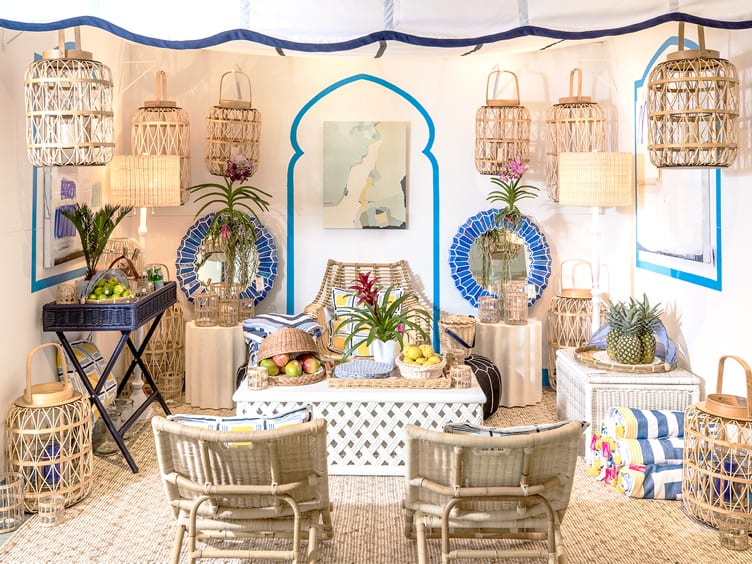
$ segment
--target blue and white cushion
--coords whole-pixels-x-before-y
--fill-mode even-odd
[[[502,437],[519,436],[533,434],[559,428],[569,423],[570,419],[553,423],[545,423],[529,425],[502,428],[490,427],[465,423],[450,423],[444,426],[444,432],[456,434],[466,434],[484,436],[498,436]],[[588,424],[580,422],[585,428]]]

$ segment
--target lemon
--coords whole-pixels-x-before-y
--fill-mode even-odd
[[[421,356],[421,352],[419,347],[415,345],[407,345],[403,351],[403,355],[405,359],[415,360]]]
[[[429,344],[422,344],[419,346],[421,353],[421,355],[425,358],[429,358],[434,355],[434,352],[431,345]]]
[[[426,359],[423,364],[424,366],[433,365],[437,364],[441,362],[441,358],[438,356],[434,354]]]

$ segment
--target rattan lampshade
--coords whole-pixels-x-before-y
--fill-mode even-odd
[[[632,153],[606,152],[563,152],[558,155],[559,187],[559,204],[564,205],[606,207],[629,205],[633,203],[634,193],[634,169]]]
[[[65,49],[64,29],[59,31],[59,48],[43,52],[42,58],[31,63],[25,74],[26,139],[29,160],[36,166],[87,166],[104,165],[112,159],[114,147],[112,74],[108,67],[92,58],[92,53],[80,50],[80,30],[76,26],[74,49]]]
[[[479,108],[476,114],[476,129],[475,160],[476,168],[481,174],[492,175],[500,174],[505,163],[518,157],[523,162],[529,162],[529,152],[531,121],[529,110],[520,104],[518,78],[513,72],[495,70],[488,75],[486,89],[486,105]],[[514,77],[515,91],[515,99],[496,99],[489,97],[489,89],[492,76],[497,76],[502,73],[507,73]]]
[[[705,49],[704,30],[698,25],[699,50],[684,50],[684,22],[679,24],[678,51],[668,55],[666,61],[657,65],[648,76],[648,153],[652,164],[657,167],[724,167],[732,165],[737,155],[737,120],[739,113],[739,84],[737,70],[728,60],[719,58],[719,52]]]
[[[559,188],[558,155],[563,152],[578,152],[605,151],[606,147],[605,114],[601,106],[591,101],[590,97],[582,96],[582,70],[576,67],[570,74],[569,97],[559,98],[559,103],[552,106],[547,121],[546,162],[546,184],[549,197],[554,201],[559,201]],[[574,96],[574,80],[577,75],[577,94]]]
[[[121,205],[141,207],[155,207],[178,206],[182,204],[181,175],[181,158],[176,155],[131,155],[127,156],[115,156],[110,166],[110,200]]]
[[[181,185],[181,204],[187,200],[187,190],[190,185],[190,120],[187,112],[176,105],[174,101],[167,100],[162,97],[166,95],[166,75],[165,71],[158,71],[156,78],[156,99],[144,102],[143,106],[136,111],[131,120],[131,155],[174,155],[180,157]]]
[[[252,175],[256,172],[259,162],[259,146],[261,119],[260,112],[252,107],[251,85],[249,77],[240,71],[231,71],[223,74],[220,80],[219,104],[214,106],[208,110],[206,118],[206,145],[205,162],[208,170],[211,174],[220,176],[224,174],[227,162],[239,154],[244,155],[252,164]],[[224,80],[228,75],[243,76],[247,82],[248,90],[248,99],[225,99],[222,95],[222,89]]]

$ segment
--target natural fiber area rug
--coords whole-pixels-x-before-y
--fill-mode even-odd
[[[36,516],[30,516],[0,549],[0,562],[82,562],[125,563],[168,562],[174,535],[174,521],[165,499],[158,474],[150,426],[144,422],[138,429],[130,447],[141,472],[132,474],[120,455],[104,458],[95,457],[93,491],[86,499],[66,510],[65,522],[48,529],[40,525]],[[571,503],[563,521],[562,530],[570,563],[622,562],[627,563],[752,563],[752,551],[737,553],[720,547],[717,531],[690,518],[682,511],[680,502],[630,499],[586,474],[584,459],[579,459]],[[403,536],[403,514],[400,504],[403,494],[403,480],[399,477],[330,476],[335,538],[321,543],[321,562],[343,564],[383,564],[416,562],[415,542]],[[534,407],[501,409],[485,423],[495,425],[511,425],[555,420],[555,392],[546,389],[543,401]],[[440,562],[438,540],[429,542],[430,562]],[[230,413],[176,406],[174,412]],[[283,544],[285,540],[262,541]],[[184,550],[181,561],[187,561]]]

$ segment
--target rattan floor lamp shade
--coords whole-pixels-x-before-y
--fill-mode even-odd
[[[719,58],[719,52],[705,49],[704,29],[698,25],[699,50],[684,50],[684,23],[679,23],[678,51],[667,55],[667,60],[654,68],[648,78],[648,152],[651,163],[657,167],[726,167],[732,165],[737,155],[737,120],[739,113],[739,82],[736,67],[727,60]]]
[[[131,121],[131,154],[140,156],[149,155],[172,155],[180,157],[180,175],[181,195],[180,202],[184,204],[187,199],[187,190],[190,185],[190,120],[187,112],[176,105],[175,101],[163,99],[166,94],[167,80],[165,71],[158,71],[156,78],[156,100],[144,101],[144,105],[135,112]]]
[[[227,162],[240,154],[244,155],[251,163],[251,176],[257,171],[260,157],[259,145],[261,124],[260,112],[252,107],[251,83],[249,78],[246,74],[239,71],[231,71],[223,74],[220,81],[219,103],[208,110],[206,118],[206,144],[205,163],[209,172],[214,175],[223,176]],[[222,96],[223,82],[228,75],[241,76],[246,80],[248,88],[248,99],[227,99]]]
[[[559,201],[559,188],[558,155],[563,152],[586,152],[606,150],[606,140],[605,113],[600,105],[592,101],[590,97],[582,96],[582,70],[576,67],[570,73],[569,97],[559,98],[559,103],[552,106],[547,119],[546,154],[546,184],[549,197],[555,202]],[[575,75],[577,79],[577,94],[574,93]]]
[[[476,114],[475,164],[479,173],[487,175],[499,175],[505,163],[518,157],[523,164],[529,161],[531,121],[530,114],[526,107],[520,105],[519,86],[517,77],[513,72],[495,70],[488,75],[486,87],[486,105],[479,108]],[[508,73],[514,78],[515,90],[515,99],[495,99],[488,96],[492,77],[497,77],[503,73]]]
[[[75,27],[75,48],[66,50],[64,30],[59,30],[59,49],[44,51],[41,59],[31,63],[26,71],[24,85],[25,95],[27,151],[29,159],[34,166],[94,166],[107,164],[112,158],[114,149],[113,106],[113,87],[111,71],[106,65],[92,59],[92,53],[80,50],[80,29]]]

